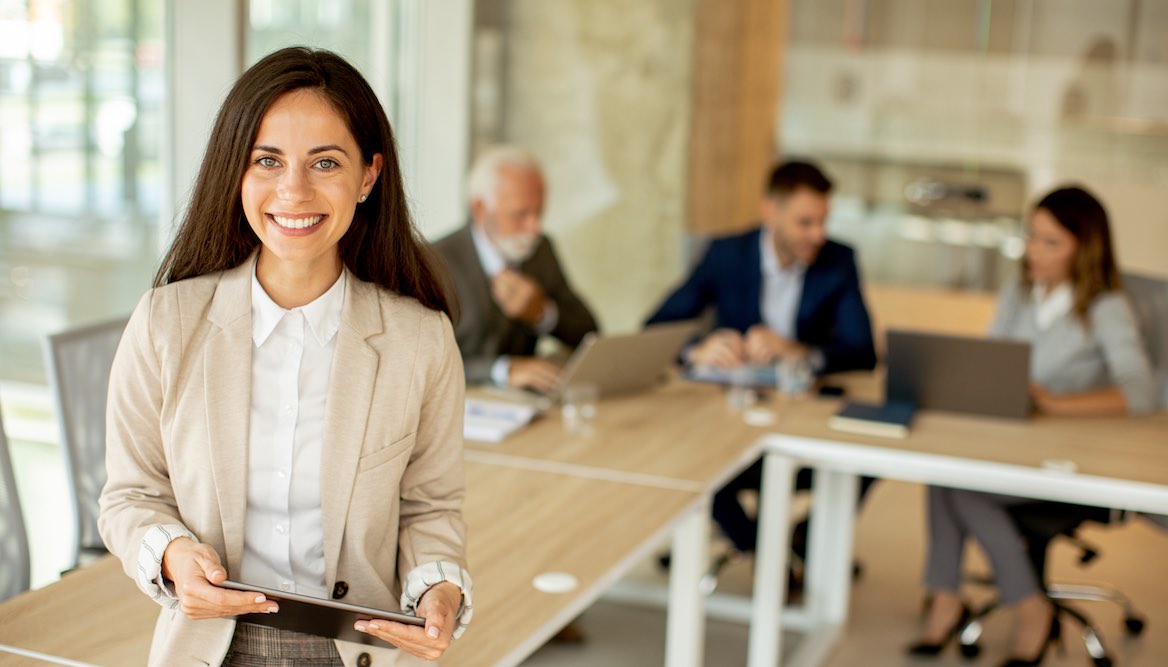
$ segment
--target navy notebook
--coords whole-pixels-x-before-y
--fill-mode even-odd
[[[891,401],[881,404],[858,402],[853,401],[845,404],[828,422],[829,427],[836,430],[880,437],[903,438],[908,434],[909,426],[916,409],[916,404],[906,401]]]

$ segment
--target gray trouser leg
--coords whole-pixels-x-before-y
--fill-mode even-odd
[[[928,544],[924,582],[927,589],[933,591],[946,591],[955,593],[960,589],[964,550],[965,533],[963,523],[953,508],[949,493],[953,490],[948,488],[927,486]]]
[[[976,539],[990,560],[1000,599],[1004,604],[1012,604],[1033,594],[1040,590],[1039,582],[1026,553],[1021,535],[1005,508],[1029,500],[1024,498],[956,489],[946,489],[948,507],[957,517],[965,532]]]

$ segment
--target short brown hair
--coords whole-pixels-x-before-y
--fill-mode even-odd
[[[800,188],[806,188],[822,195],[829,194],[833,186],[832,181],[816,166],[809,162],[797,160],[789,160],[774,167],[767,182],[767,192],[768,196],[785,197]]]
[[[1074,311],[1080,319],[1085,320],[1091,303],[1101,294],[1122,289],[1122,282],[1114,255],[1108,216],[1103,204],[1084,188],[1077,186],[1058,188],[1045,196],[1035,205],[1034,210],[1044,209],[1065,229],[1075,237],[1077,246],[1071,269],[1072,289],[1074,293]],[[1031,288],[1028,259],[1024,255],[1022,278],[1024,287]]]

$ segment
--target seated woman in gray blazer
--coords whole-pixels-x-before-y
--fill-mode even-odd
[[[1099,201],[1082,188],[1070,187],[1052,191],[1037,204],[1031,219],[1021,282],[1007,287],[1000,297],[989,335],[1031,342],[1031,395],[1038,412],[1054,415],[1114,415],[1154,411],[1156,398],[1153,375],[1133,311],[1125,298],[1113,253],[1107,214]],[[933,599],[922,640],[908,649],[912,655],[937,655],[969,613],[959,595],[965,537],[973,536],[989,557],[1001,601],[1016,608],[1011,658],[1005,665],[1039,665],[1052,636],[1058,634],[1057,618],[1027,557],[1020,535],[1006,508],[1030,499],[945,488],[929,487],[929,544],[924,581]]]
[[[150,665],[405,665],[439,657],[471,616],[471,582],[465,570],[462,454],[463,372],[440,280],[409,218],[390,125],[372,89],[352,66],[331,52],[288,47],[262,59],[240,76],[218,114],[188,209],[154,283],[130,319],[112,368],[108,402],[107,483],[101,497],[100,529],[106,543],[141,589],[162,606],[149,657]],[[279,601],[216,586],[228,577],[247,584],[391,610],[402,609],[425,618],[425,628],[374,619],[354,626],[400,648],[337,641],[235,620],[240,613],[279,613]]]

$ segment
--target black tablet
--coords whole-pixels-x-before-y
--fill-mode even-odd
[[[386,647],[391,645],[369,634],[357,631],[353,625],[359,620],[383,619],[421,627],[425,625],[425,619],[404,613],[377,609],[328,599],[324,599],[227,580],[218,585],[224,588],[240,591],[260,593],[277,602],[280,610],[276,613],[256,613],[237,616],[238,621],[363,644]]]

